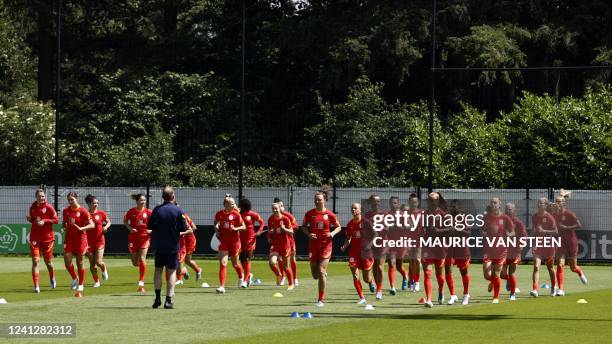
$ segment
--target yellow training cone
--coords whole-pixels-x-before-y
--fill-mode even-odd
[[[585,299],[581,299],[577,300],[577,303],[585,304],[588,303]]]
[[[283,294],[282,294],[278,292],[274,294],[273,293],[273,297],[283,297]]]

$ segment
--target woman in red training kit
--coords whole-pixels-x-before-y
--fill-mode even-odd
[[[179,259],[179,267],[176,271],[176,285],[184,285],[183,276],[186,280],[189,279],[189,274],[185,264],[187,261],[187,256],[192,254],[195,249],[195,237],[193,231],[197,228],[192,220],[187,213],[184,213],[183,216],[187,225],[187,229],[185,232],[181,232],[180,236],[178,257]],[[202,271],[197,268],[196,272]],[[179,206],[178,204],[175,205]]]
[[[506,261],[502,268],[501,277],[502,279],[506,279],[507,283],[507,289],[510,293],[510,301],[516,300],[515,294],[520,291],[517,289],[516,270],[521,261],[521,255],[520,238],[528,236],[523,222],[516,216],[516,209],[514,203],[507,203],[505,209],[506,215],[511,218],[513,225],[513,231],[507,235],[510,237],[515,237],[517,245],[509,247]]]
[[[235,200],[228,194],[224,199],[224,208],[215,214],[214,223],[214,229],[220,241],[218,252],[218,256],[220,265],[219,275],[220,283],[220,287],[216,289],[217,293],[225,294],[225,286],[227,274],[227,269],[228,257],[231,262],[238,275],[240,288],[246,288],[247,284],[242,267],[239,261],[239,255],[241,251],[241,245],[239,232],[247,229],[239,212],[236,208]]]
[[[508,216],[503,213],[500,199],[495,197],[490,200],[490,210],[484,218],[484,233],[485,238],[483,252],[483,272],[484,278],[490,282],[488,287],[489,291],[493,290],[493,303],[499,303],[499,294],[501,286],[501,270],[507,256],[507,248],[503,245],[499,245],[498,240],[505,240],[507,233],[512,232],[513,226],[512,220]],[[492,240],[492,245],[489,244],[488,240]]]
[[[413,240],[415,246],[409,248],[408,251],[409,269],[410,289],[413,292],[420,292],[420,260],[421,254],[420,239],[423,234],[423,227],[420,219],[424,216],[423,210],[419,208],[419,197],[414,193],[409,196],[409,206],[408,213],[411,225],[408,234],[408,238]],[[412,221],[416,221],[416,224]]]
[[[103,281],[107,280],[109,276],[105,263],[103,262],[103,258],[105,246],[105,239],[104,234],[112,224],[105,211],[98,209],[99,201],[92,195],[90,194],[85,197],[85,201],[88,206],[88,210],[95,226],[94,229],[87,231],[88,248],[88,255],[90,266],[90,270],[92,274],[94,281],[93,287],[96,288],[100,286],[100,283],[98,273],[96,266],[100,267]]]
[[[388,251],[387,247],[379,244],[379,247],[375,246],[372,247],[374,258],[374,267],[373,271],[375,283],[375,296],[376,300],[382,300],[382,289],[384,273],[384,268]],[[370,222],[374,223],[374,217],[386,214],[380,207],[381,198],[378,194],[373,194],[369,197],[368,201],[371,210],[364,215]],[[381,230],[374,233],[376,237],[380,237],[381,241],[388,238],[388,231],[386,227]]]
[[[253,258],[256,247],[256,238],[261,235],[262,232],[265,225],[264,221],[258,213],[252,210],[252,203],[246,198],[244,198],[239,201],[240,214],[246,226],[246,230],[240,232],[241,250],[240,257],[240,261],[244,269],[245,278],[247,279],[247,286],[252,285],[251,261]],[[255,223],[259,224],[256,232],[255,230]]]
[[[318,281],[318,297],[317,306],[324,307],[324,302],[326,283],[327,269],[332,253],[332,238],[341,231],[341,226],[335,214],[331,211],[326,209],[325,204],[327,200],[327,193],[322,191],[317,191],[314,197],[315,208],[310,210],[305,214],[302,226],[303,232],[310,238],[309,247],[309,257],[311,273],[314,279]],[[334,227],[332,232],[331,227]]]
[[[46,202],[46,196],[44,190],[38,188],[35,193],[36,201],[30,207],[28,215],[26,217],[31,224],[30,237],[29,235],[30,245],[30,252],[32,260],[32,278],[34,286],[34,292],[40,293],[39,278],[39,267],[41,250],[46,267],[49,273],[50,285],[53,290],[56,286],[56,282],[54,272],[54,267],[52,263],[54,238],[53,224],[58,224],[58,216],[53,206]]]
[[[557,262],[557,268],[556,273],[558,289],[555,296],[565,296],[563,288],[564,278],[564,267],[566,260],[570,267],[571,271],[577,274],[583,284],[587,284],[587,279],[581,269],[577,264],[578,240],[574,230],[582,228],[581,223],[574,213],[566,208],[566,199],[562,196],[558,196],[555,200],[559,210],[553,215],[555,218],[561,239],[561,246],[556,252]]]
[[[290,212],[285,210],[284,203],[279,199],[275,198],[275,203],[277,199],[279,204],[281,208],[281,213],[286,216],[291,220],[293,231],[290,235],[290,240],[292,248],[292,253],[290,257],[290,263],[293,275],[294,281],[294,286],[299,286],[298,277],[298,270],[296,256],[297,249],[294,234],[298,230],[299,226],[295,217]],[[283,271],[280,272],[283,273]]]
[[[363,274],[363,280],[373,288],[373,284],[372,269],[374,262],[373,256],[371,248],[374,233],[370,221],[362,217],[361,212],[361,203],[353,203],[351,206],[351,212],[353,216],[352,220],[346,225],[346,239],[341,249],[344,252],[349,247],[349,265],[353,278],[353,283],[358,294],[359,298],[358,304],[364,304],[366,303],[361,282],[359,279],[359,269]]]
[[[555,253],[555,247],[534,247],[533,249],[534,262],[534,266],[532,278],[532,290],[529,294],[534,297],[539,297],[538,287],[539,289],[539,272],[542,262],[544,262],[548,270],[551,282],[551,296],[556,296],[556,289],[555,285],[556,279],[555,272],[553,268]],[[537,237],[546,237],[555,236],[558,234],[557,227],[554,217],[547,211],[548,201],[546,198],[540,198],[538,202],[538,210],[532,217],[532,223],[534,231],[534,235]]]
[[[289,285],[288,290],[294,290],[294,283],[292,271],[289,265],[289,262],[292,251],[290,236],[293,232],[291,221],[289,218],[282,214],[281,208],[279,203],[272,203],[272,210],[273,213],[268,220],[268,240],[271,245],[270,247],[269,264],[271,269],[274,273],[276,278],[276,284],[280,286],[281,274],[278,264],[283,264],[285,272]]]
[[[438,286],[438,303],[443,305],[444,299],[443,289],[445,280],[443,274],[446,252],[445,247],[424,247],[422,250],[422,257],[421,261],[424,273],[424,278],[426,297],[424,305],[429,308],[434,307],[431,300],[433,287],[431,279],[432,271],[434,268]],[[425,212],[425,223],[427,228],[424,236],[433,238],[445,236],[449,229],[444,227],[443,222],[447,213],[444,209],[446,205],[444,200],[439,192],[431,192],[428,196],[428,208]]]
[[[388,275],[390,287],[390,295],[395,296],[397,292],[395,285],[395,277],[396,268],[402,277],[402,290],[406,290],[408,283],[406,272],[403,266],[403,260],[407,253],[407,249],[402,247],[403,248],[390,247],[388,250]],[[391,226],[388,230],[388,239],[394,241],[401,240],[407,237],[407,230],[403,227]],[[395,216],[397,212],[403,213],[398,196],[392,196],[389,200],[390,209],[388,214]]]
[[[458,297],[456,296],[452,271],[452,266],[455,265],[459,270],[462,278],[463,290],[463,294],[462,305],[468,305],[470,297],[469,291],[470,277],[468,272],[471,259],[471,253],[466,244],[461,246],[448,248],[445,260],[445,279],[451,295],[447,304],[451,305],[458,301]],[[462,211],[460,202],[457,200],[451,200],[449,212],[455,220],[453,229],[448,234],[452,237],[470,237],[470,228],[466,225],[465,216]]]
[[[136,202],[136,207],[129,209],[124,218],[124,224],[129,231],[128,238],[128,247],[132,264],[139,267],[139,274],[138,291],[144,294],[144,281],[146,270],[146,257],[150,244],[150,235],[151,231],[146,227],[153,210],[146,208],[146,197],[142,194],[135,194],[130,197]]]
[[[73,281],[71,288],[77,290],[75,297],[82,297],[84,278],[83,256],[85,256],[88,248],[87,235],[86,231],[94,228],[95,226],[88,211],[79,205],[78,200],[78,195],[74,192],[70,192],[67,196],[69,206],[63,210],[62,218],[63,226],[66,232],[64,247],[64,260],[66,268],[69,272]],[[78,279],[72,263],[73,256],[76,256],[78,272]]]

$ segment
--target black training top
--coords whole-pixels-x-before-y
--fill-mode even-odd
[[[149,220],[147,226],[152,232],[152,240],[153,248],[156,253],[178,253],[180,244],[180,232],[184,232],[188,228],[185,220],[183,210],[171,202],[166,202],[163,204],[155,207]]]

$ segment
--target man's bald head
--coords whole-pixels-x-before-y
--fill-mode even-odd
[[[167,186],[163,189],[162,193],[162,197],[165,202],[169,202],[173,201],[175,197],[174,190],[172,187],[168,186]]]

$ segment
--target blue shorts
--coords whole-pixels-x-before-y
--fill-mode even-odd
[[[158,268],[163,268],[176,270],[179,266],[179,257],[178,252],[176,253],[157,253],[156,251],[154,260],[155,262],[155,267]]]

